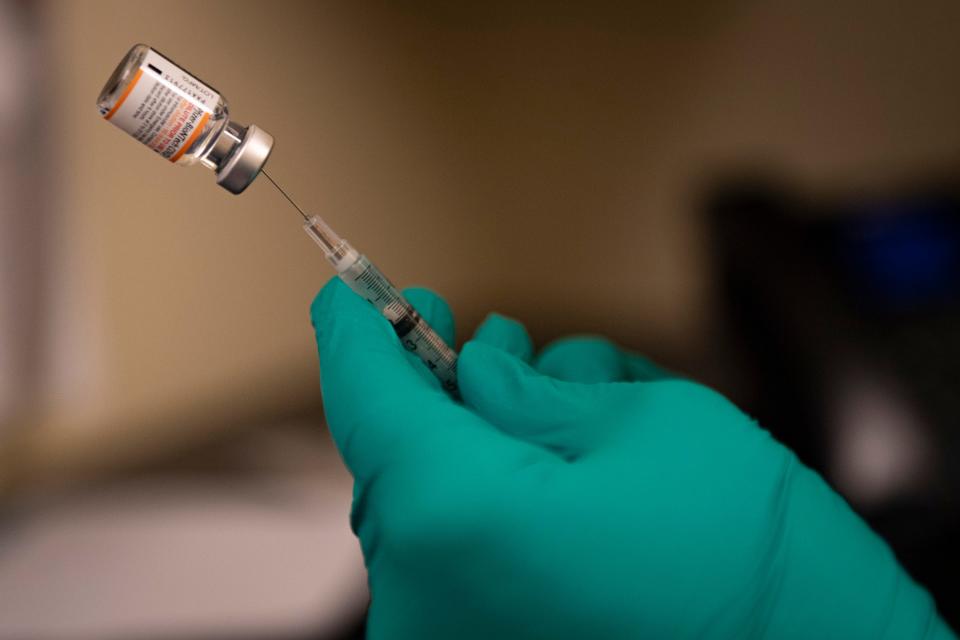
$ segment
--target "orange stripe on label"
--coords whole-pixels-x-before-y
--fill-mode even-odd
[[[122,94],[114,106],[104,117],[108,121],[117,111],[122,105],[136,85],[141,77],[143,72],[142,68],[137,70],[137,71],[133,79],[130,84]]]
[[[202,132],[209,118],[209,113],[204,113],[191,136],[187,139],[174,156],[170,158],[170,162],[176,162],[195,141]]]

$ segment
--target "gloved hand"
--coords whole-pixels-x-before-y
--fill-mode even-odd
[[[451,399],[421,363],[403,350],[388,323],[336,278],[316,298],[311,313],[318,340],[324,406],[334,440],[355,479],[352,525],[362,544],[372,596],[367,629],[372,639],[613,638],[836,638],[943,639],[955,637],[937,615],[930,596],[903,571],[888,548],[821,479],[723,397],[700,385],[664,374],[648,362],[599,339],[563,340],[534,358],[531,341],[520,324],[492,315],[462,349],[458,367],[462,404]],[[410,290],[407,297],[447,341],[453,340],[453,320],[445,302],[423,290]]]

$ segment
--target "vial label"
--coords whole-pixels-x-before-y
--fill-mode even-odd
[[[176,162],[200,135],[220,100],[217,92],[151,49],[147,53],[132,79],[111,109],[101,109],[103,117],[171,162]]]

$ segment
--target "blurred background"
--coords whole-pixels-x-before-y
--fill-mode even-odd
[[[931,589],[951,623],[960,621],[957,595],[960,474],[951,462],[960,454],[960,165],[959,4],[951,0],[853,2],[716,0],[663,3],[531,3],[167,2],[160,7],[116,1],[0,1],[0,593],[0,638],[359,638],[366,598],[362,558],[347,525],[351,484],[325,432],[307,305],[332,273],[280,196],[259,180],[238,198],[217,187],[211,172],[166,164],[97,116],[94,103],[101,85],[132,44],[147,42],[223,93],[237,121],[262,126],[278,139],[269,167],[300,203],[322,215],[400,284],[430,286],[452,303],[462,341],[490,309],[521,318],[539,344],[568,333],[601,333],[724,391],[827,478],[890,543],[912,574]]]

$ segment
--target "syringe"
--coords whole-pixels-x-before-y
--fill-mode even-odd
[[[338,275],[353,291],[372,304],[390,323],[404,348],[416,354],[441,382],[442,387],[454,396],[458,396],[458,389],[456,367],[457,355],[370,260],[356,251],[347,241],[341,238],[318,215],[308,216],[265,170],[260,171],[305,219],[304,228],[307,233],[322,249],[327,259],[337,271]]]

